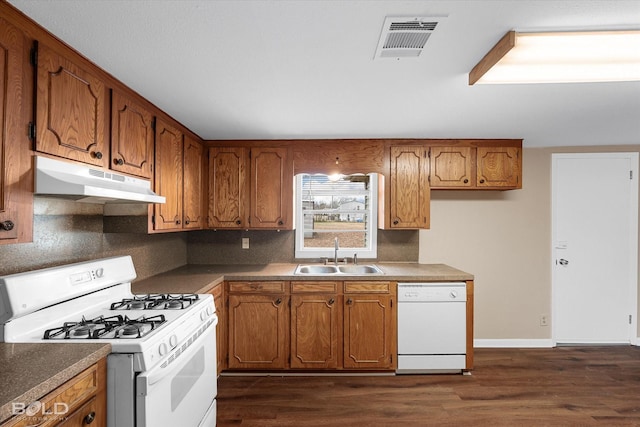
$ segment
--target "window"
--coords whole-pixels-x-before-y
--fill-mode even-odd
[[[319,175],[301,174],[296,176],[296,233],[295,258],[314,258],[327,257],[333,260],[336,237],[339,243],[338,258],[351,257],[356,253],[360,258],[377,258],[377,175]]]

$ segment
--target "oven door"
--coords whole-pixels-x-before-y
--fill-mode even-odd
[[[149,371],[139,374],[136,379],[136,427],[179,426],[194,426],[211,427],[216,425],[216,404],[215,399],[217,392],[216,346],[216,319],[191,345],[176,355],[176,350],[181,349],[183,344],[178,345],[169,357]]]

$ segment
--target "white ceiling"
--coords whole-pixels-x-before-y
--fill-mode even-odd
[[[560,30],[640,29],[640,1],[615,0],[599,1],[536,0],[486,1],[303,0],[291,1],[221,0],[217,1],[121,0],[8,0],[14,6],[205,139],[388,138],[523,138],[525,147],[581,145],[640,144],[640,82],[468,86],[468,72],[507,31]],[[373,60],[385,16],[441,16],[445,16],[419,58]]]

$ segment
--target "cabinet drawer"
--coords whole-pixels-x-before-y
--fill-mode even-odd
[[[344,293],[389,293],[391,287],[389,282],[367,281],[350,281],[344,283]]]
[[[262,293],[285,293],[285,281],[253,282],[247,281],[249,282],[229,282],[229,293],[253,293],[257,292]]]
[[[320,292],[325,293],[338,293],[339,283],[341,282],[315,281],[302,281],[298,282],[291,282],[291,293],[316,293]]]
[[[5,427],[23,427],[36,425],[41,426],[55,425],[59,423],[62,417],[66,417],[72,412],[84,401],[91,396],[97,393],[100,384],[98,378],[99,374],[98,369],[98,365],[93,365],[46,396],[38,401],[45,407],[41,407],[31,416],[18,415],[2,426]],[[69,411],[62,414],[63,408]],[[63,407],[66,403],[67,407]]]

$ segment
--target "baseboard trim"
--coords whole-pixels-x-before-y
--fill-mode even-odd
[[[474,339],[474,348],[549,348],[554,347],[553,341],[550,339]]]

